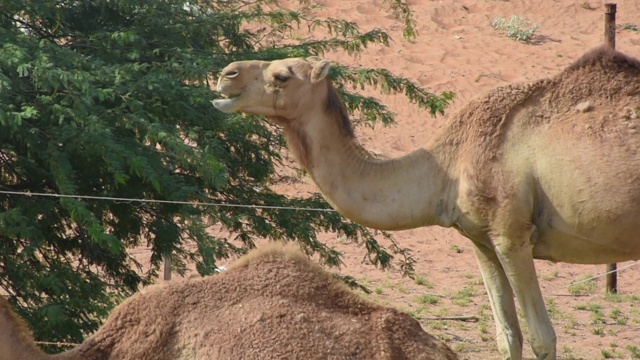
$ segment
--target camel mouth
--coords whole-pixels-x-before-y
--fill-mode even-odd
[[[228,113],[235,112],[237,107],[236,105],[241,97],[242,93],[224,93],[220,92],[221,97],[213,100],[212,103],[214,107],[223,112]]]
[[[235,94],[229,94],[221,93],[221,95],[224,99],[228,99],[230,100],[238,97],[242,94],[241,93]]]

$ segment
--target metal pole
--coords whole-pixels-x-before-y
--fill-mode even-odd
[[[605,24],[604,28],[605,44],[615,50],[616,22],[616,11],[617,5],[614,3],[605,3]],[[614,294],[618,292],[617,285],[617,263],[606,265],[606,293],[614,293]]]

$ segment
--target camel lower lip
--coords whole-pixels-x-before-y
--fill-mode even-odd
[[[214,99],[212,102],[213,106],[222,111],[227,113],[234,112],[235,108],[234,106],[238,98],[236,95],[235,97],[231,98],[224,98]]]

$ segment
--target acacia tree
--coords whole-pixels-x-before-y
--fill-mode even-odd
[[[216,97],[209,80],[230,61],[317,55],[339,48],[355,53],[370,44],[388,45],[389,36],[380,30],[361,33],[353,22],[309,16],[314,7],[304,1],[295,12],[280,10],[273,1],[89,0],[85,1],[3,0],[0,4],[0,226],[0,286],[21,315],[29,322],[38,340],[77,342],[96,329],[115,303],[155,278],[164,253],[173,253],[173,264],[180,272],[188,261],[195,262],[200,275],[213,274],[217,261],[247,252],[257,238],[297,240],[308,254],[317,253],[324,264],[340,264],[339,253],[316,240],[318,231],[332,231],[363,247],[373,263],[388,267],[394,254],[399,254],[406,271],[411,271],[410,251],[393,244],[388,250],[379,245],[372,232],[329,211],[292,211],[287,207],[330,209],[318,195],[294,199],[276,193],[270,189],[277,166],[282,160],[283,139],[263,121],[217,112],[209,102]],[[356,94],[349,85],[379,85],[384,91],[401,92],[433,114],[441,113],[454,94],[435,95],[383,69],[350,68],[337,65],[331,74],[350,111],[366,121],[393,122],[393,116],[379,101]],[[325,29],[331,36],[329,40],[294,40],[290,34],[300,26]],[[144,272],[127,250],[147,243],[152,249],[151,268]],[[410,13],[405,4],[398,0],[387,3],[406,23],[406,35],[412,36]],[[217,238],[206,231],[212,225],[222,226],[237,235],[235,239]],[[215,206],[209,204],[251,204],[255,207]],[[120,201],[112,199],[147,199],[143,201]]]

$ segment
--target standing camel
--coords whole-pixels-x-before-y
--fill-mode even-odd
[[[498,349],[505,359],[521,359],[523,338],[517,316],[514,295],[520,305],[529,328],[531,346],[538,359],[556,359],[556,336],[547,313],[534,266],[534,259],[585,264],[612,263],[640,258],[640,239],[637,228],[640,218],[640,61],[606,48],[599,48],[591,51],[553,78],[497,88],[469,103],[451,117],[447,126],[424,147],[400,158],[381,160],[363,150],[356,140],[345,108],[327,77],[331,63],[325,60],[292,58],[274,61],[243,61],[231,63],[220,74],[217,90],[224,96],[212,102],[221,111],[262,115],[283,129],[291,153],[313,180],[329,203],[346,217],[365,226],[386,230],[400,230],[435,225],[454,228],[472,241],[496,322]]]

